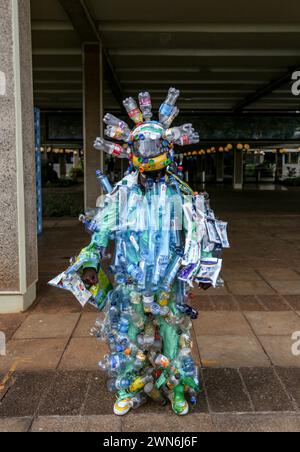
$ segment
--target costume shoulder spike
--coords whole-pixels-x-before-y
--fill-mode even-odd
[[[173,122],[179,114],[179,108],[175,105],[181,92],[172,86],[169,90],[165,100],[161,105],[159,111],[159,121],[153,121],[152,102],[149,92],[141,92],[139,95],[139,107],[135,99],[131,97],[126,98],[123,103],[129,117],[136,125],[131,131],[128,124],[112,115],[108,114],[103,118],[106,125],[105,134],[108,138],[124,142],[123,145],[114,143],[98,137],[95,142],[95,148],[118,158],[126,158],[132,161],[134,167],[141,172],[145,172],[157,171],[167,167],[174,161],[174,145],[183,146],[199,143],[199,135],[190,123],[171,128]]]

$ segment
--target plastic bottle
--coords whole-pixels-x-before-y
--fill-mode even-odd
[[[128,334],[129,329],[130,325],[130,322],[128,318],[126,317],[121,317],[121,318],[118,325],[118,332],[122,334]]]
[[[96,177],[102,188],[105,194],[107,194],[111,193],[113,189],[111,184],[108,178],[101,170],[97,170],[96,173]]]
[[[159,304],[155,303],[154,302],[151,306],[151,311],[152,315],[157,316],[159,315],[164,317],[164,316],[168,315],[168,314],[170,310],[167,306],[160,306]]]
[[[107,382],[107,387],[109,392],[114,392],[128,389],[130,385],[130,381],[128,378],[124,377],[125,378],[119,377],[121,378],[113,379],[109,379]]]
[[[129,402],[129,404],[132,409],[137,409],[146,403],[147,403],[147,398],[145,394],[141,393],[140,393],[131,398],[131,399]]]
[[[150,292],[146,292],[143,297],[144,312],[147,313],[151,313],[151,307],[154,302],[154,295]]]
[[[107,141],[102,138],[97,138],[94,144],[94,148],[101,151],[106,152],[106,153],[115,157],[124,158],[128,158],[130,154],[130,150],[124,150],[122,146],[118,144]]]
[[[133,305],[139,305],[141,303],[142,299],[142,295],[139,293],[135,291],[132,291],[130,294],[130,300]]]
[[[143,368],[145,366],[146,360],[146,356],[143,352],[139,351],[138,351],[132,364],[135,370],[139,370]]]
[[[158,304],[161,306],[168,306],[170,299],[170,293],[164,292],[160,292],[158,299]]]
[[[117,371],[125,367],[127,362],[127,359],[125,355],[121,353],[114,353],[110,355],[106,355],[103,360],[99,362],[99,366],[101,369],[106,371],[110,373],[113,372]]]
[[[167,97],[164,102],[161,106],[159,112],[159,119],[161,123],[165,125],[166,122],[173,114],[174,107],[178,98],[180,94],[180,91],[179,91],[174,88],[170,88]]]
[[[177,140],[174,143],[180,146],[186,146],[191,144],[195,144],[199,143],[200,139],[199,134],[195,132],[193,132],[193,133],[189,135],[189,134],[183,135]]]
[[[139,391],[145,387],[145,385],[151,382],[153,382],[153,377],[150,375],[146,375],[137,378],[132,382],[129,389],[130,389],[130,392],[134,392]]]
[[[79,221],[83,224],[85,229],[89,234],[93,234],[97,232],[99,232],[99,228],[97,222],[93,219],[88,220],[85,215],[80,215],[79,217]]]
[[[166,276],[164,279],[161,287],[164,291],[169,292],[172,284],[182,264],[183,253],[182,250],[177,249],[166,271]]]
[[[153,400],[158,403],[164,406],[167,404],[167,400],[166,399],[160,391],[155,387],[153,383],[150,382],[145,385],[144,390],[145,394]]]
[[[149,321],[146,325],[144,333],[143,341],[144,339],[144,345],[146,348],[150,348],[153,344],[155,340],[155,327],[152,321]]]
[[[127,111],[129,116],[136,124],[140,124],[143,123],[143,116],[140,110],[137,105],[136,101],[131,97],[129,97],[123,101],[123,104]]]
[[[182,166],[178,166],[177,169],[178,171],[177,176],[182,180],[184,179],[183,168]]]
[[[129,132],[130,134],[130,129],[128,125],[123,121],[113,115],[109,113],[107,114],[106,114],[103,120],[105,124],[112,126],[118,127],[122,129],[125,133]]]
[[[150,121],[153,115],[152,112],[152,106],[151,97],[149,93],[150,92],[143,92],[139,94],[139,100],[140,108],[141,110],[145,121]]]
[[[131,264],[127,266],[127,272],[130,277],[134,280],[138,282],[142,280],[144,276],[144,272],[142,271],[140,267],[134,264]]]
[[[175,141],[179,140],[182,136],[191,134],[195,131],[192,125],[193,124],[188,123],[178,127],[174,127],[166,130],[164,134],[164,138],[171,142],[171,141]]]
[[[105,130],[105,135],[110,138],[113,139],[121,140],[127,142],[129,142],[131,138],[131,134],[129,130],[124,131],[121,127],[116,126],[112,125],[108,125]]]
[[[160,354],[156,357],[155,362],[156,366],[161,367],[165,369],[167,369],[170,365],[170,359],[165,356],[161,354]]]
[[[171,115],[164,121],[164,124],[165,128],[170,128],[172,124],[176,118],[179,114],[180,112],[179,108],[175,106],[172,111]]]

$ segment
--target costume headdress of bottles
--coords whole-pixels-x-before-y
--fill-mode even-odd
[[[159,121],[152,120],[153,117],[151,95],[147,92],[143,92],[139,94],[139,107],[132,97],[125,99],[123,103],[131,120],[136,124],[133,130],[129,128],[128,124],[112,115],[108,114],[103,118],[106,125],[105,134],[108,138],[123,142],[123,144],[118,144],[101,138],[97,138],[95,144],[95,148],[118,158],[126,158],[130,160],[135,169],[144,172],[158,171],[171,165],[174,159],[174,145],[183,146],[199,143],[199,134],[195,130],[191,124],[186,124],[176,127],[171,127],[173,122],[180,112],[176,104],[180,91],[174,88],[170,88],[166,98],[159,110]]]

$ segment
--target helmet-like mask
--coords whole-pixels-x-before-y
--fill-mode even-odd
[[[174,144],[181,146],[197,143],[199,142],[199,135],[196,133],[191,124],[185,124],[181,126],[171,128],[172,123],[179,113],[179,109],[176,106],[176,102],[180,94],[180,92],[174,88],[170,88],[167,97],[161,106],[159,112],[159,121],[152,121],[152,104],[150,94],[146,92],[139,94],[139,108],[134,98],[129,98],[124,101],[124,105],[130,118],[134,121],[136,125],[134,129],[130,130],[129,126],[123,121],[108,113],[104,118],[104,121],[107,126],[105,132],[108,137],[112,139],[116,139],[124,142],[123,146],[97,137],[95,144],[95,148],[102,151],[119,158],[128,158],[134,167],[141,172],[146,172],[157,171],[167,167],[174,161]]]

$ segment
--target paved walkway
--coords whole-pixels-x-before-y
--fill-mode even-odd
[[[97,369],[97,363],[106,351],[106,346],[88,335],[98,314],[90,307],[82,311],[79,305],[69,294],[47,286],[47,280],[64,269],[69,258],[88,241],[80,226],[72,220],[46,221],[44,234],[40,240],[40,279],[37,303],[25,314],[0,316],[0,330],[6,333],[8,344],[7,357],[0,357],[0,431],[10,430],[27,431],[83,430],[116,432],[143,431],[279,431],[300,431],[300,357],[292,354],[292,334],[300,329],[300,226],[299,193],[294,197],[287,192],[280,193],[280,201],[286,200],[284,214],[278,214],[277,193],[268,193],[267,216],[261,214],[260,193],[254,193],[244,201],[252,213],[245,213],[242,199],[229,193],[224,204],[224,193],[215,192],[218,213],[223,210],[222,218],[229,220],[232,248],[226,252],[223,276],[226,281],[225,288],[204,293],[194,292],[194,304],[202,313],[194,324],[195,358],[202,367],[203,390],[199,405],[189,417],[180,419],[171,413],[169,407],[161,408],[151,403],[121,420],[112,416],[113,397],[106,392],[104,376]]]

